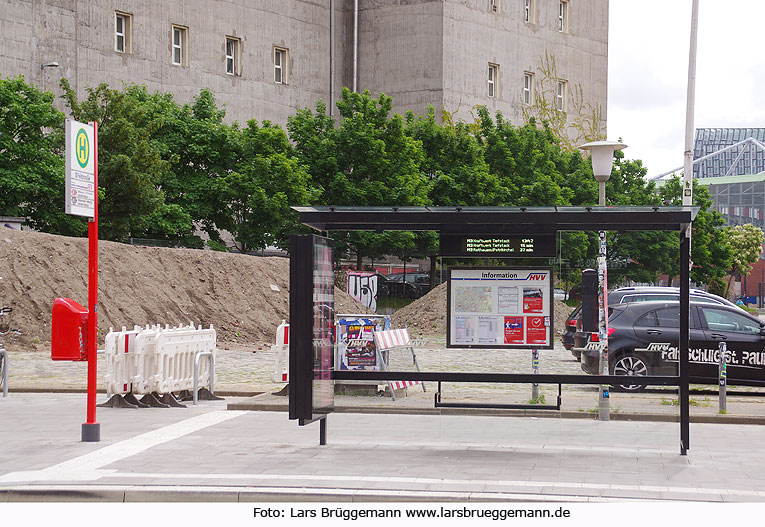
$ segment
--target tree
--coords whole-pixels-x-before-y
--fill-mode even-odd
[[[299,164],[286,135],[282,129],[266,121],[260,127],[256,121],[250,121],[241,134],[241,158],[234,171],[222,178],[220,194],[225,203],[223,215],[216,219],[215,225],[232,233],[238,250],[242,252],[265,248],[268,244],[287,245],[289,233],[299,230],[300,226],[296,213],[291,210],[289,206],[308,204],[314,195],[306,168]]]
[[[22,76],[9,79],[0,79],[0,215],[25,217],[32,228],[50,233],[73,236],[84,235],[87,230],[86,219],[65,214],[65,200],[64,115],[53,107],[53,95],[25,82]]]
[[[723,280],[726,275],[726,270],[730,268],[731,250],[727,234],[723,228],[724,222],[723,216],[712,207],[713,203],[707,188],[700,184],[694,178],[693,185],[693,205],[699,207],[699,211],[693,222],[692,229],[691,259],[693,263],[690,274],[691,281],[700,284],[707,284],[711,290],[723,291]],[[659,190],[659,195],[665,205],[682,206],[682,186],[680,178],[676,176],[664,183]],[[671,277],[679,275],[679,263],[677,257],[673,257],[661,271]]]
[[[197,228],[205,232],[210,240],[209,245],[218,248],[225,247],[220,234],[221,229],[226,229],[238,223],[229,216],[232,210],[229,206],[226,179],[239,169],[243,163],[242,156],[242,133],[237,123],[229,124],[224,123],[225,111],[218,108],[213,92],[203,88],[191,104],[178,105],[169,94],[148,94],[144,92],[141,96],[150,115],[151,137],[157,144],[163,159],[169,164],[169,170],[163,172],[159,182],[166,202],[179,206],[192,218]]]
[[[485,158],[491,173],[495,174],[507,193],[507,206],[541,206],[568,205],[574,196],[573,192],[565,183],[570,154],[564,153],[557,140],[548,127],[538,129],[533,121],[517,128],[504,119],[500,111],[496,115],[496,124],[485,107],[478,108],[481,125],[479,140],[485,145]]]
[[[725,289],[725,296],[727,297],[730,291],[730,287],[736,275],[744,276],[749,274],[754,263],[756,263],[763,251],[763,242],[765,242],[765,236],[762,230],[750,224],[745,224],[727,229],[728,242],[732,250],[731,253],[730,264],[731,264],[729,277]]]
[[[421,143],[423,152],[420,165],[420,171],[430,182],[430,202],[437,206],[496,206],[507,202],[509,194],[506,188],[502,186],[498,177],[489,171],[489,167],[484,158],[484,148],[465,123],[459,122],[455,124],[449,121],[439,125],[436,121],[434,109],[429,106],[427,116],[416,116],[411,112],[407,112],[405,134]]]
[[[317,201],[323,205],[372,206],[395,205],[423,205],[427,203],[429,182],[420,171],[422,148],[420,142],[406,135],[403,118],[397,114],[390,116],[393,99],[383,94],[373,99],[368,92],[354,93],[346,88],[337,104],[341,121],[337,127],[333,118],[326,113],[326,106],[321,100],[317,103],[315,113],[309,109],[299,110],[295,116],[289,118],[287,126],[301,163],[308,167],[312,180],[318,191]],[[381,245],[377,235],[369,233],[333,233],[338,249],[348,248],[356,254],[359,268],[363,256],[375,256]]]
[[[111,89],[105,83],[88,90],[87,98],[80,102],[66,79],[62,79],[61,84],[67,104],[74,119],[83,122],[95,121],[98,125],[99,215],[99,235],[105,239],[125,242],[130,236],[142,236],[150,225],[156,228],[177,228],[175,220],[189,220],[177,211],[163,210],[164,197],[159,187],[160,182],[170,166],[161,156],[161,150],[151,138],[151,116],[143,102],[146,87],[128,86],[122,91]],[[180,227],[186,230],[191,226],[187,224]]]

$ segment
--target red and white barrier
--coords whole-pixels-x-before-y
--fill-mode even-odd
[[[392,350],[398,348],[405,348],[411,351],[414,363],[419,371],[419,367],[407,328],[403,329],[394,329],[383,331],[376,331],[374,334],[376,348],[381,357],[383,352]],[[424,392],[425,387],[422,381],[389,381],[388,385],[391,391],[391,397],[395,400],[394,390],[416,385],[422,385]],[[382,362],[387,371],[387,365],[383,359]]]
[[[276,354],[275,366],[271,377],[273,383],[285,383],[289,382],[289,326],[283,319],[282,322],[277,328],[276,335],[276,344],[271,346],[271,351]]]

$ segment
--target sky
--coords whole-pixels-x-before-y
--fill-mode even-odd
[[[642,160],[651,177],[683,166],[692,0],[610,0],[609,27],[609,59],[607,125],[609,141],[621,139],[629,146],[624,151],[626,158]],[[699,0],[695,117],[694,128],[731,127],[765,127],[765,49],[762,44],[765,31],[765,0]]]

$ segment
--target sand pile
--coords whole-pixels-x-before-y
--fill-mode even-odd
[[[99,241],[99,291],[98,326],[100,346],[108,329],[135,325],[193,323],[216,327],[219,341],[260,345],[274,343],[276,326],[289,316],[289,259],[280,257],[262,257],[188,249],[142,247]],[[55,297],[69,297],[87,307],[87,239],[58,236],[30,231],[18,231],[5,228],[0,231],[0,305],[13,307],[9,320],[11,326],[21,331],[20,335],[9,333],[1,338],[9,351],[50,350],[51,310]],[[370,311],[336,287],[336,311],[341,312],[365,313]]]

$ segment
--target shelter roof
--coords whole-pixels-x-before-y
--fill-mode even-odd
[[[434,231],[471,234],[538,233],[572,230],[647,231],[660,230],[682,230],[694,220],[699,207],[638,207],[630,206],[598,207],[402,207],[389,207],[307,206],[309,207],[291,207],[298,212],[301,223],[319,231],[346,230],[365,230],[378,231],[395,230]]]

